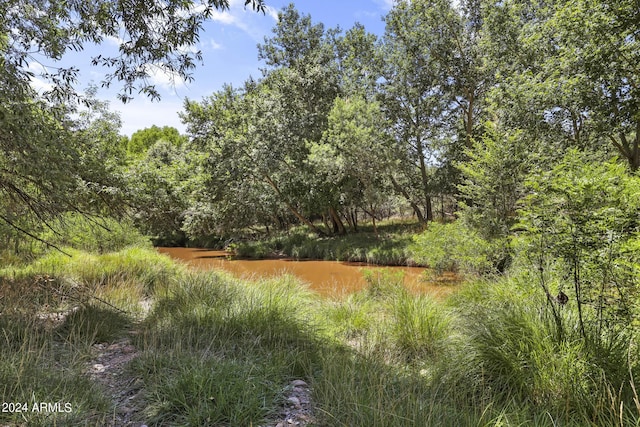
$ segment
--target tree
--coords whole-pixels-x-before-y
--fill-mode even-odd
[[[558,78],[558,71],[554,74],[546,73],[545,77],[564,89],[564,93],[571,90],[582,97],[580,116],[570,122],[573,128],[584,122],[590,122],[594,134],[603,134],[634,171],[640,167],[640,79],[638,71],[640,60],[640,41],[637,24],[640,14],[637,1],[619,0],[604,3],[586,0],[560,2],[551,19],[545,23],[549,31],[558,35],[553,40],[560,40],[556,55],[547,58],[547,64],[564,74],[572,70],[571,78]]]
[[[194,183],[185,217],[184,229],[192,237],[214,234],[222,235],[257,224],[279,223],[280,213],[277,199],[266,181],[271,170],[264,164],[270,160],[262,156],[248,132],[253,118],[251,99],[253,91],[258,90],[251,81],[242,90],[227,86],[200,102],[186,101],[181,118],[187,125],[187,132],[192,136],[186,147],[193,155],[190,171]]]
[[[361,24],[357,23],[342,36],[335,35],[334,46],[340,80],[340,87],[342,96],[354,96],[363,97],[368,100],[374,100],[377,95],[382,60],[379,49],[377,36],[367,32]]]
[[[635,170],[640,166],[640,121],[637,114],[640,98],[636,69],[640,54],[637,30],[632,17],[637,15],[637,3],[627,0],[603,3],[586,0],[552,2],[511,0],[494,4],[487,8],[486,49],[500,69],[498,83],[492,91],[493,104],[500,106],[498,113],[504,124],[513,128],[526,129],[534,138],[546,140],[552,151],[563,150],[573,147],[590,151],[594,150],[616,152]]]
[[[132,2],[128,0],[67,1],[9,0],[0,3],[0,129],[0,191],[3,201],[0,219],[15,229],[34,236],[14,220],[13,212],[30,213],[37,222],[44,223],[51,216],[68,210],[77,211],[82,210],[74,197],[88,190],[100,200],[108,187],[90,179],[97,175],[93,167],[100,163],[92,160],[89,165],[85,154],[91,152],[90,141],[80,134],[70,118],[76,111],[76,100],[82,98],[73,88],[78,71],[74,68],[48,68],[42,77],[50,82],[53,89],[40,96],[29,86],[34,74],[28,69],[32,63],[45,59],[58,60],[69,50],[81,51],[87,43],[99,44],[109,37],[120,40],[119,54],[113,57],[97,56],[92,59],[93,64],[108,67],[113,71],[106,75],[102,83],[107,86],[116,80],[123,83],[119,97],[124,101],[131,99],[134,90],[158,99],[158,93],[148,79],[153,66],[188,80],[199,54],[184,48],[196,44],[204,21],[216,9],[228,8],[228,0],[204,0],[197,5],[189,1],[169,0],[154,2]],[[249,0],[254,9],[263,10],[263,0]]]
[[[183,228],[183,224],[188,204],[188,198],[191,181],[189,161],[183,149],[163,139],[157,141],[145,152],[131,163],[127,169],[128,184],[126,189],[134,220],[138,229],[147,235],[152,237],[155,244],[173,245],[186,243],[186,236]]]
[[[325,31],[322,24],[313,24],[309,15],[301,16],[291,4],[279,14],[279,21],[273,31],[273,37],[265,39],[265,43],[259,46],[259,57],[265,60],[269,68],[263,70],[264,77],[252,99],[253,124],[249,129],[251,138],[254,142],[253,156],[257,157],[263,179],[296,218],[318,233],[323,233],[312,222],[304,211],[310,214],[318,207],[308,196],[315,193],[311,183],[313,172],[306,160],[309,154],[309,144],[319,142],[327,125],[327,116],[339,91],[336,65],[332,43],[334,30]],[[332,214],[333,219],[340,223],[338,215]],[[335,207],[325,206],[330,210]]]
[[[103,80],[103,85],[110,85],[114,80],[122,82],[124,86],[120,94],[121,100],[129,100],[135,90],[157,99],[159,95],[155,87],[147,81],[154,67],[160,67],[165,71],[188,80],[197,60],[201,59],[200,51],[193,53],[184,47],[193,46],[198,40],[203,23],[215,9],[225,10],[230,6],[228,0],[202,0],[196,4],[190,1],[168,0],[153,2],[132,2],[128,0],[104,0],[68,2],[57,0],[46,2],[34,0],[6,0],[0,6],[0,50],[3,54],[0,66],[3,72],[25,85],[33,75],[28,70],[29,65],[40,58],[59,59],[69,50],[80,51],[88,43],[99,44],[109,37],[119,39],[119,55],[111,57],[99,55],[92,58],[93,64],[113,69]],[[47,71],[44,77],[49,79],[54,86],[49,95],[57,99],[66,99],[74,94],[72,86],[78,71],[75,67]],[[247,0],[245,6],[250,3],[254,9],[264,11],[265,6],[262,0]]]
[[[320,143],[312,146],[309,160],[321,181],[327,184],[325,193],[330,205],[351,209],[360,208],[372,218],[374,229],[376,229],[376,209],[388,196],[389,183],[387,178],[393,164],[390,154],[391,148],[391,141],[386,131],[388,127],[385,122],[379,105],[374,102],[368,102],[364,98],[354,97],[345,99],[337,98],[328,118],[329,123]],[[357,215],[347,215],[353,228],[357,227]]]
[[[521,198],[525,195],[524,180],[534,167],[531,157],[532,148],[529,141],[524,137],[522,132],[507,132],[491,122],[486,122],[483,137],[475,140],[473,146],[466,151],[467,160],[456,164],[463,176],[458,188],[463,199],[461,203],[461,215],[465,223],[487,240],[502,239],[504,249],[509,247],[505,239],[510,236],[513,225],[518,221],[517,212]],[[506,255],[503,249],[502,256]]]
[[[437,7],[449,7],[444,0],[433,4],[429,1],[398,2],[386,18],[386,26],[384,38],[384,55],[386,60],[382,72],[384,81],[382,86],[381,103],[388,119],[397,145],[395,154],[399,163],[398,172],[392,179],[395,189],[407,199],[421,223],[433,219],[431,200],[432,193],[431,174],[438,145],[446,136],[449,126],[445,126],[451,99],[447,95],[446,81],[442,80],[442,65],[436,55],[441,40],[437,33],[437,25],[433,9]]]
[[[0,129],[0,193],[4,202],[0,214],[0,220],[22,233],[35,237],[31,230],[39,226],[46,226],[50,218],[66,211],[85,213],[102,209],[113,202],[118,182],[113,173],[116,147],[102,142],[102,138],[109,137],[117,144],[119,121],[117,117],[105,115],[104,105],[94,104],[94,111],[81,112],[79,121],[73,121],[69,118],[70,110],[63,105],[52,105],[38,99],[24,87],[26,99],[21,102],[14,102],[9,109],[3,111]],[[16,88],[0,86],[0,95]],[[21,221],[15,220],[19,212]]]
[[[157,142],[161,140],[166,141],[177,147],[181,146],[186,141],[186,137],[181,135],[177,129],[173,127],[167,126],[159,127],[154,125],[149,128],[139,130],[133,133],[127,144],[127,151],[130,155],[137,156],[143,154],[152,146]]]

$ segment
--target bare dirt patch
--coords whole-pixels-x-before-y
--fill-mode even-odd
[[[139,353],[136,347],[132,345],[128,337],[111,344],[93,344],[92,349],[93,356],[87,367],[87,373],[92,380],[101,385],[114,404],[114,413],[109,426],[115,427],[134,426],[140,426],[145,425],[138,421],[136,403],[142,388],[142,381],[127,374],[126,367]]]

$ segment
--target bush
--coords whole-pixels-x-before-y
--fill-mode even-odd
[[[445,224],[434,222],[430,223],[427,230],[414,237],[414,243],[410,248],[417,263],[424,263],[434,270],[438,275],[446,271],[468,274],[486,274],[495,272],[504,268],[504,264],[507,254],[504,240],[488,241],[484,239],[475,231],[467,227],[460,221]]]
[[[548,284],[556,280],[567,293],[568,302],[577,304],[582,335],[586,338],[586,331],[591,324],[598,330],[624,328],[637,316],[636,303],[638,297],[637,260],[640,253],[637,237],[640,227],[638,212],[640,208],[640,181],[637,176],[630,175],[626,167],[616,162],[595,163],[585,154],[571,150],[549,171],[531,176],[526,182],[530,193],[524,200],[520,211],[519,236],[514,247],[519,250],[521,261],[532,271],[539,271],[537,280],[539,288],[548,297],[550,304],[554,304],[551,295],[555,295]]]
[[[577,312],[575,306],[565,306],[561,312],[565,333],[558,331],[558,325],[549,311],[545,309],[546,301],[529,283],[513,277],[495,283],[480,282],[466,286],[452,299],[458,318],[455,328],[461,332],[452,357],[442,367],[447,382],[470,394],[467,398],[505,405],[516,402],[534,413],[547,412],[555,425],[573,422],[584,425],[604,425],[609,423],[602,421],[617,417],[621,405],[633,405],[633,393],[630,386],[630,370],[637,371],[635,355],[627,359],[631,339],[624,334],[601,335],[595,330],[591,331],[589,341],[581,337]]]
[[[51,228],[39,236],[42,240],[60,247],[69,247],[79,250],[97,253],[103,253],[117,251],[129,246],[150,246],[149,239],[140,234],[130,221],[105,217],[91,217],[71,212],[60,216],[51,224]]]

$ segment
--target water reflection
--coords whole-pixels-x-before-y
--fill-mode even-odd
[[[286,273],[294,275],[309,284],[310,288],[324,296],[337,297],[360,290],[366,285],[363,275],[364,270],[379,271],[385,269],[393,273],[404,272],[404,285],[414,293],[427,293],[440,296],[444,296],[452,291],[454,287],[432,282],[425,282],[423,273],[426,269],[419,267],[382,267],[374,266],[363,263],[309,260],[277,259],[251,260],[229,260],[226,252],[213,250],[193,248],[157,248],[160,253],[166,254],[175,259],[180,260],[195,268],[202,269],[222,269],[242,278],[269,277],[280,275]]]

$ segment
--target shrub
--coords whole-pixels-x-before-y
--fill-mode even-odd
[[[60,216],[51,224],[51,228],[39,236],[42,240],[60,247],[69,247],[79,250],[97,253],[103,253],[117,251],[129,246],[150,246],[149,239],[140,234],[130,221],[123,219],[117,219],[106,217],[90,217],[71,212]]]
[[[414,243],[410,249],[416,262],[426,264],[440,274],[446,271],[470,274],[486,274],[499,270],[506,256],[503,241],[496,241],[490,242],[484,239],[475,231],[467,227],[460,221],[445,224],[434,222],[429,224],[428,229],[414,238]]]
[[[640,247],[636,237],[640,229],[638,214],[640,207],[640,181],[637,176],[630,175],[625,166],[614,161],[606,163],[595,163],[584,154],[572,150],[549,171],[531,176],[526,183],[530,193],[524,200],[519,223],[520,236],[516,241],[520,256],[532,271],[539,271],[537,281],[540,289],[546,296],[557,317],[557,306],[548,283],[557,279],[568,294],[567,299],[577,305],[581,334],[586,338],[588,326],[593,324],[598,330],[625,327],[636,316],[635,303],[638,297],[637,262]]]

